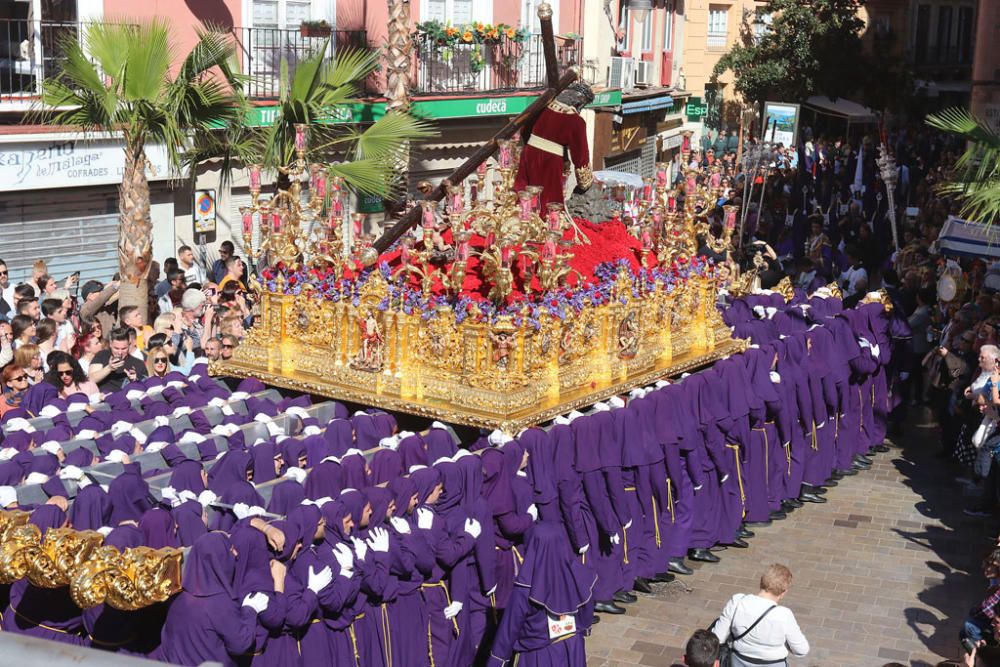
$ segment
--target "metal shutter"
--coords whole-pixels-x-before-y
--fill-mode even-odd
[[[247,257],[242,231],[242,215],[240,211],[240,207],[249,207],[252,203],[252,198],[248,189],[234,189],[224,194],[218,199],[226,202],[226,206],[217,206],[218,213],[217,228],[217,241],[221,243],[227,236],[223,227],[228,226],[229,238],[233,243],[239,256]],[[256,247],[259,243],[259,227],[255,224],[252,240]],[[218,258],[215,251],[212,261]]]
[[[643,177],[654,178],[656,169],[657,142],[655,137],[650,137],[642,147],[641,152],[641,169],[640,173]]]
[[[8,192],[0,202],[0,257],[6,261],[10,271],[10,280],[16,284],[31,278],[33,263],[38,259],[45,259],[51,275],[61,283],[67,276],[77,270],[81,272],[81,285],[89,279],[108,281],[118,271],[118,192],[115,186],[90,187],[41,192]]]
[[[643,166],[643,158],[641,150],[636,150],[611,158],[605,158],[604,170],[612,170],[641,175]]]

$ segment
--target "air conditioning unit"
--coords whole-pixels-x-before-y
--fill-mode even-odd
[[[609,65],[607,87],[611,88],[628,89],[634,87],[635,59],[631,58],[617,57],[611,57]]]
[[[653,69],[653,63],[649,61],[643,61],[641,60],[636,63],[635,85],[638,87],[645,87],[652,85]]]

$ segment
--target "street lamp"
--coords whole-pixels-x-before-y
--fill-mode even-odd
[[[633,18],[641,25],[645,23],[653,7],[652,0],[629,0],[627,6]]]

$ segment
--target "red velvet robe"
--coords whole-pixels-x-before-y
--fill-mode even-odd
[[[557,155],[534,146],[526,145],[521,154],[519,166],[515,181],[515,190],[521,190],[530,184],[543,187],[541,197],[541,210],[544,217],[547,204],[554,202],[560,203],[564,202],[563,189],[564,162],[567,155],[575,168],[578,185],[584,189],[589,188],[593,181],[585,122],[573,108],[555,101],[541,112],[532,129],[532,135],[545,139],[563,147],[563,155]]]

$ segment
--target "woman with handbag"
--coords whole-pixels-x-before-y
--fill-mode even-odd
[[[809,644],[799,627],[791,610],[779,604],[790,587],[792,575],[788,568],[779,564],[772,564],[762,573],[759,592],[755,594],[735,594],[727,604],[722,613],[711,628],[721,643],[720,667],[786,666],[789,652],[796,656],[805,656],[809,650]]]

